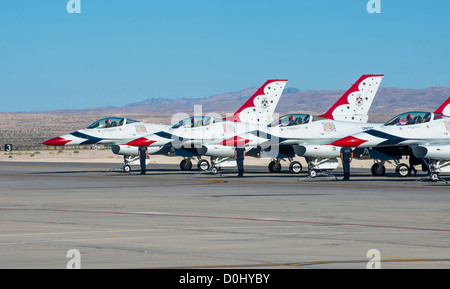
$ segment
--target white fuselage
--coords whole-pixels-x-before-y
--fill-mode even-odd
[[[76,145],[99,144],[113,144],[120,145],[150,133],[160,131],[171,127],[167,125],[138,122],[138,123],[129,124],[118,127],[104,128],[82,129],[72,133],[61,136],[61,137],[70,141],[65,145]]]
[[[407,145],[411,146],[439,144],[450,144],[450,117],[432,114],[431,115],[430,119],[426,122],[397,125],[389,122],[379,128],[351,135],[354,139],[358,139],[362,143],[357,146],[363,148],[390,146],[398,146]]]
[[[198,148],[200,154],[205,155],[228,157],[234,156],[234,147],[240,145],[244,146],[249,141],[236,136],[243,135],[247,132],[257,130],[266,126],[266,124],[235,122],[212,118],[208,119],[202,118],[204,120],[208,120],[196,125],[190,125],[189,123],[177,125],[157,133],[145,136],[143,144],[147,144],[149,148],[162,146],[170,144],[174,149],[179,149]],[[134,142],[130,142],[130,145],[139,146],[139,143]]]
[[[90,145],[94,145],[103,144],[112,146],[112,150],[115,154],[126,155],[138,155],[137,147],[126,146],[124,144],[132,140],[148,134],[171,128],[169,125],[148,123],[141,122],[124,118],[112,117],[96,121],[86,128],[48,140],[42,143],[43,144],[51,146],[67,146]],[[161,147],[155,147],[148,153],[155,153],[161,150]]]
[[[411,112],[402,114],[394,118],[379,128],[370,130],[347,136],[333,143],[333,144],[341,146],[364,148],[385,148],[401,146],[407,146],[411,147],[413,155],[420,159],[426,159],[430,160],[431,171],[438,172],[450,171],[450,117],[434,113],[420,112]],[[405,115],[416,116],[413,118],[404,118]]]
[[[381,124],[375,123],[362,123],[342,121],[336,121],[319,117],[310,116],[308,121],[298,125],[276,126],[271,125],[264,128],[257,132],[252,132],[240,137],[252,139],[247,144],[253,146],[260,146],[266,149],[270,147],[270,151],[277,151],[278,146],[288,145],[292,145],[297,156],[327,158],[334,157],[338,157],[340,149],[328,144],[349,134],[356,133],[381,126]],[[273,153],[268,155],[274,155]]]

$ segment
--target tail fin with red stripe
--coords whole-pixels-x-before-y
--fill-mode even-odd
[[[433,113],[440,114],[450,116],[450,97]]]
[[[330,119],[337,120],[360,122],[368,122],[368,113],[380,84],[384,75],[370,75],[363,75],[352,85],[350,89],[346,91],[338,101],[324,114],[319,116]]]
[[[245,102],[243,106],[238,109],[233,116],[225,118],[225,120],[237,122],[260,123],[268,123],[272,122],[273,114],[276,107],[286,84],[287,80],[277,80],[268,80]]]

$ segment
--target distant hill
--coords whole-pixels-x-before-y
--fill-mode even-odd
[[[173,99],[159,98],[151,98],[138,102],[128,104],[122,107],[109,107],[86,109],[49,111],[34,113],[0,113],[0,148],[5,143],[11,143],[15,145],[32,145],[50,138],[82,128],[87,126],[99,118],[111,116],[120,116],[144,121],[170,124],[172,115],[181,112],[189,114],[194,113],[194,105],[202,105],[202,113],[216,112],[222,115],[235,112],[258,88],[252,87],[234,92],[229,92],[201,98],[177,98]],[[433,111],[450,96],[450,87],[434,87],[422,89],[405,89],[389,87],[379,89],[369,112],[369,122],[384,122],[401,112],[411,110],[420,110]],[[320,114],[328,110],[345,91],[341,90],[313,90],[301,91],[296,88],[289,87],[285,89],[275,112],[281,115],[293,112],[303,112],[315,114]]]
[[[112,111],[160,113],[162,112],[171,113],[181,112],[192,113],[194,109],[194,105],[202,105],[202,110],[204,113],[211,112],[234,112],[257,90],[257,86],[234,92],[224,93],[202,98],[179,98],[175,99],[153,98],[134,103],[129,104],[124,107],[114,108]],[[434,87],[423,89],[405,89],[389,87],[379,89],[369,112],[371,116],[371,121],[384,121],[398,113],[407,110],[430,110],[434,111],[442,102],[450,96],[450,87]],[[286,88],[275,111],[281,114],[293,112],[309,112],[318,114],[323,113],[339,99],[346,90],[313,90],[301,91],[296,88]]]
[[[112,107],[96,108],[84,110],[63,110],[47,112],[47,113],[106,114],[104,113],[117,114],[134,114],[149,113],[158,115],[161,114],[182,112],[189,113],[193,113],[194,109],[194,105],[202,105],[202,109],[203,113],[214,112],[222,113],[235,111],[257,90],[256,86],[238,91],[225,93],[201,98],[177,98],[173,99],[163,98],[151,98],[138,102],[131,103],[121,107]],[[398,112],[417,109],[424,110],[434,110],[446,99],[450,96],[450,87],[434,87],[422,89],[405,89],[389,87],[379,89],[376,96],[369,113],[374,119],[371,121],[383,121],[383,119],[389,118]],[[284,91],[276,110],[276,112],[281,114],[293,112],[300,112],[323,113],[336,102],[339,97],[346,91],[342,90],[313,90],[301,91],[296,88],[288,87]]]
[[[450,87],[435,87],[423,89],[402,89],[390,87],[388,88],[379,88],[369,113],[371,121],[383,122],[401,112],[409,110],[428,110],[433,111],[447,99],[450,95]],[[309,90],[301,92],[299,91],[290,93],[288,90],[285,94],[284,92],[277,108],[277,112],[304,111],[310,111],[318,113],[323,113],[336,102],[338,98],[346,91],[342,90],[325,91],[321,90]]]

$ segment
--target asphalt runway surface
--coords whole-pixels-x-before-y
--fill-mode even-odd
[[[386,177],[371,177],[369,169],[353,169],[350,181],[342,181],[342,171],[338,169],[334,172],[338,180],[331,176],[322,176],[312,179],[306,178],[306,172],[296,175],[285,172],[270,174],[264,166],[247,166],[244,177],[238,178],[236,170],[225,170],[217,175],[194,171],[182,172],[177,165],[150,165],[147,175],[140,175],[137,169],[128,174],[117,170],[114,164],[102,163],[50,163],[0,162],[0,268],[65,268],[76,256],[67,254],[72,248],[80,252],[77,261],[81,268],[328,268],[365,268],[374,255],[367,255],[369,250],[376,249],[380,254],[380,268],[450,268],[450,186],[444,182],[418,181],[424,174],[417,177],[399,178],[388,168]]]

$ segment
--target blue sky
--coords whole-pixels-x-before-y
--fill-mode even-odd
[[[363,73],[386,74],[381,87],[424,88],[435,86],[450,86],[450,0],[381,0],[381,14],[369,14],[366,9],[367,0],[281,0],[277,1],[255,0],[174,0],[162,1],[140,0],[81,0],[81,14],[69,14],[66,10],[67,0],[17,0],[1,3],[0,15],[0,112],[90,108],[109,106],[120,106],[149,98],[203,97],[262,85],[267,78],[285,78],[289,80],[287,87],[295,87],[302,90],[315,89],[346,89]]]

